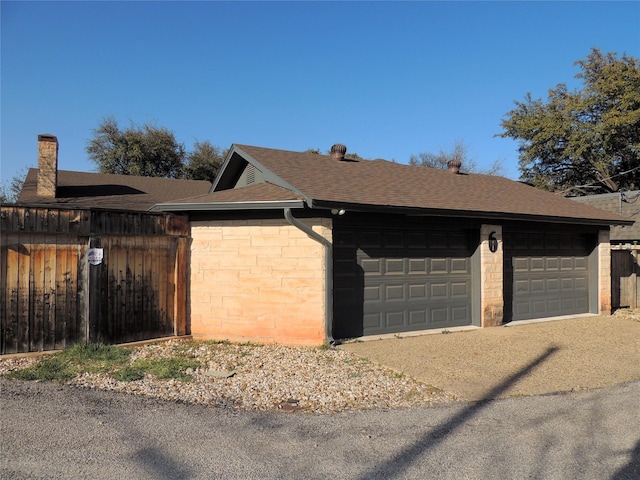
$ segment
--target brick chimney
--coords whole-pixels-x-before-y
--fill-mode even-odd
[[[38,135],[38,167],[39,169],[37,183],[37,195],[45,197],[56,198],[56,193],[58,169],[58,142],[56,136],[49,134]]]

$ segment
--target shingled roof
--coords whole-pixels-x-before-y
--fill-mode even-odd
[[[629,191],[614,193],[584,196],[582,197],[572,197],[571,200],[590,205],[597,208],[618,214],[635,222],[632,226],[616,226],[612,227],[610,237],[613,242],[627,242],[640,241],[640,191]]]
[[[32,168],[27,175],[22,189],[17,200],[17,204],[28,205],[36,205],[67,206],[77,208],[99,208],[134,211],[146,211],[156,204],[175,200],[196,194],[203,194],[209,191],[212,184],[207,181],[185,180],[123,175],[93,173],[59,170],[57,176],[56,198],[51,197],[39,196],[37,190],[38,169]]]
[[[243,145],[233,145],[210,194],[199,198],[157,205],[153,210],[176,211],[254,208],[255,202],[271,202],[273,207],[283,200],[303,200],[306,208],[341,209],[364,211],[379,211],[429,215],[550,221],[569,223],[610,224],[628,224],[628,219],[502,177],[476,174],[456,174],[446,170],[404,165],[383,160],[338,160],[332,156],[295,152]],[[261,183],[243,186],[238,183],[249,164],[260,172]]]

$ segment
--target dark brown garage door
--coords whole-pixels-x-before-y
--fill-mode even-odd
[[[467,325],[471,324],[472,289],[471,234],[465,231],[440,231],[413,229],[393,229],[381,227],[334,228],[334,336],[341,338]]]
[[[586,313],[590,311],[590,279],[589,256],[594,243],[588,234],[565,234],[530,232],[505,234],[505,281],[511,280],[512,312],[512,320],[523,320]]]

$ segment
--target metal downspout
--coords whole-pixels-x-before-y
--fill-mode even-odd
[[[331,242],[294,217],[290,208],[284,208],[284,217],[289,223],[305,233],[310,237],[320,243],[325,247],[325,334],[328,344],[333,346],[337,343],[332,335],[333,309],[333,296],[332,292],[333,288],[333,250]]]

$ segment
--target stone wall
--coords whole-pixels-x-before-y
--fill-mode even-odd
[[[190,223],[192,236],[190,285],[191,331],[193,338],[309,345],[319,345],[325,341],[325,250],[322,245],[283,219],[199,221]],[[330,219],[308,219],[303,221],[326,238],[331,239]]]
[[[598,236],[598,285],[598,297],[599,313],[607,315],[611,313],[612,308],[611,301],[611,256],[610,233],[608,230],[600,230]]]
[[[503,255],[502,226],[498,225],[482,225],[481,230],[481,269],[480,273],[481,279],[481,326],[485,327],[502,325],[504,312],[503,271]],[[490,248],[490,242],[489,237],[492,232],[496,242],[497,250],[493,253]]]

